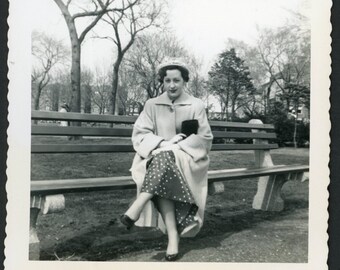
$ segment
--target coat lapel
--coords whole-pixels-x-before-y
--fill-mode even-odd
[[[166,92],[163,93],[163,94],[156,98],[155,103],[155,104],[160,105],[166,105],[170,106],[175,105],[192,105],[192,100],[191,96],[184,92],[182,94],[178,99],[177,98],[173,104],[171,100],[170,100]]]

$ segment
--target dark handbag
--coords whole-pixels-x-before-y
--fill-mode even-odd
[[[182,122],[181,131],[181,133],[185,134],[187,137],[191,135],[192,134],[197,134],[199,125],[198,122],[198,120],[194,119],[192,120],[186,120]]]

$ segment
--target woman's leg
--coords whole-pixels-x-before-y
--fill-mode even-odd
[[[153,194],[148,193],[144,192],[141,192],[136,199],[125,213],[125,214],[133,220],[137,220],[146,203],[153,197]]]
[[[168,238],[167,254],[170,255],[178,253],[179,237],[179,235],[177,229],[175,214],[175,206],[173,201],[163,198],[159,197],[157,198],[158,208],[161,214],[167,230]]]

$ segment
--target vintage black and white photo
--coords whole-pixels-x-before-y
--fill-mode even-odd
[[[12,0],[10,9],[9,60],[9,108],[8,205],[6,251],[6,268],[11,269],[33,267],[73,269],[108,269],[116,264],[125,267],[200,267],[210,262],[209,267],[228,267],[232,269],[286,269],[287,265],[294,269],[327,269],[327,212],[329,104],[330,44],[329,1],[311,0],[242,0],[38,0],[30,1]],[[21,221],[16,229],[12,221],[17,219]]]

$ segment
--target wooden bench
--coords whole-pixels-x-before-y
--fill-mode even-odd
[[[223,141],[223,143],[214,143],[211,151],[254,150],[255,168],[245,168],[214,170],[208,172],[209,195],[224,191],[223,181],[251,178],[258,180],[258,189],[253,201],[253,208],[268,211],[281,211],[284,207],[284,202],[281,196],[281,188],[287,180],[302,180],[303,174],[310,169],[307,165],[274,165],[269,150],[278,148],[277,144],[269,142],[276,139],[273,125],[264,124],[259,120],[252,120],[248,123],[242,123],[215,121],[210,121],[215,141]],[[36,229],[37,218],[40,212],[47,213],[64,209],[64,199],[62,194],[68,193],[107,190],[130,189],[136,188],[131,176],[73,179],[37,180],[31,181],[30,243],[30,260],[39,260],[40,247]],[[137,118],[130,116],[97,115],[89,114],[48,112],[44,111],[32,111],[32,136],[69,136],[98,137],[131,137],[133,124]],[[134,152],[131,142],[127,144],[76,144],[64,139],[68,143],[54,144],[32,144],[31,154],[83,153]],[[59,126],[57,121],[83,122],[82,126]],[[234,140],[243,142],[237,144]]]

